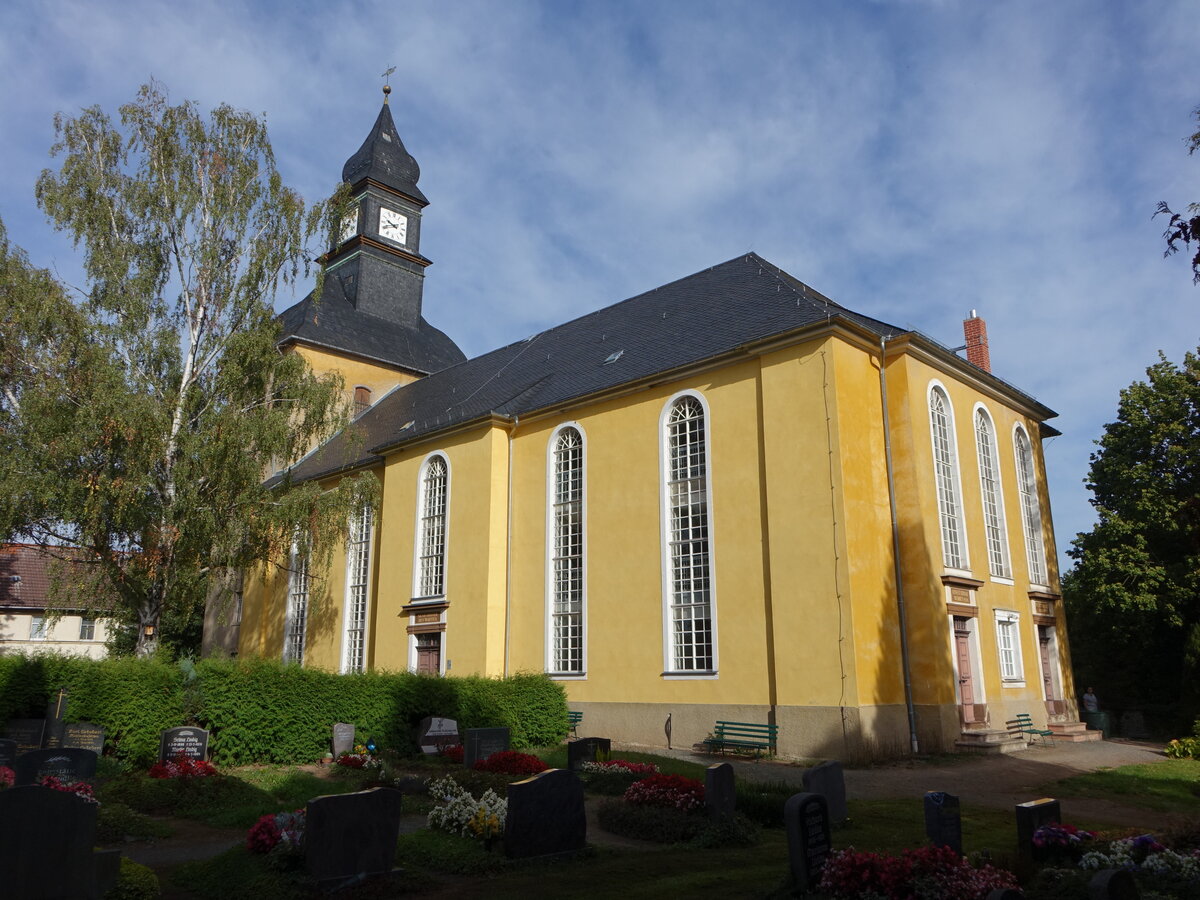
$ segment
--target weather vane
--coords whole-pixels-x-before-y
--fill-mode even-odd
[[[383,92],[385,96],[385,103],[387,103],[389,95],[391,91],[389,80],[390,75],[396,71],[396,66],[391,66],[381,75],[385,80],[385,84],[383,88]]]

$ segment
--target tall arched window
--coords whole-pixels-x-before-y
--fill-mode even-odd
[[[560,428],[552,442],[551,461],[552,467],[549,520],[550,622],[550,649],[549,668],[552,673],[579,675],[585,672],[584,559],[584,446],[581,432],[574,426]]]
[[[283,657],[284,662],[303,664],[306,639],[306,625],[310,586],[309,564],[310,556],[306,540],[299,536],[293,545],[290,557],[289,574],[288,599],[285,622],[285,635]]]
[[[1001,487],[994,427],[986,410],[978,406],[975,413],[975,433],[985,530],[990,573],[995,577],[1006,578],[1011,577],[1005,517]]]
[[[936,485],[945,565],[949,568],[963,569],[967,567],[966,545],[959,494],[958,469],[952,410],[948,397],[940,386],[933,386],[929,392],[929,403]]]
[[[1032,584],[1047,585],[1047,577],[1038,491],[1031,444],[1024,428],[1017,426],[1014,436],[1018,486],[1020,497],[1029,571],[1029,579]]]
[[[342,672],[361,672],[365,670],[365,661],[367,614],[369,604],[370,554],[372,534],[373,512],[368,502],[356,512],[350,524],[347,546],[347,580]]]
[[[356,417],[370,408],[372,393],[370,389],[364,386],[358,386],[354,388],[353,415]]]
[[[448,465],[444,456],[437,454],[430,457],[423,467],[420,479],[420,503],[418,514],[416,582],[415,590],[417,599],[445,596],[448,490]]]
[[[715,670],[715,648],[712,595],[708,484],[708,444],[704,406],[697,397],[685,395],[672,402],[665,417],[664,449],[665,453],[664,478],[666,563],[669,567],[666,578],[669,633],[667,640],[667,668],[674,672],[711,672]]]

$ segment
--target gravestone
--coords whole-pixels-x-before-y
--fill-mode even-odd
[[[826,861],[831,851],[830,819],[827,800],[823,795],[814,793],[797,793],[785,802],[784,817],[787,834],[790,866],[793,888],[801,892],[808,892],[817,884]]]
[[[1061,806],[1058,800],[1048,798],[1036,800],[1015,805],[1018,848],[1021,858],[1026,861],[1038,861],[1043,854],[1034,846],[1032,840],[1034,832],[1042,825],[1061,822]]]
[[[733,819],[736,809],[735,774],[731,763],[722,763],[707,766],[705,776],[705,802],[710,818],[714,821]]]
[[[184,726],[166,730],[161,733],[159,761],[164,762],[175,759],[181,755],[189,760],[202,761],[207,759],[209,732],[204,729],[193,726]]]
[[[461,738],[456,720],[447,718],[435,717],[426,717],[419,722],[417,743],[424,754],[435,754],[443,752],[445,748],[461,744]]]
[[[91,750],[99,755],[103,754],[105,735],[104,729],[91,723],[82,722],[64,724],[61,745],[65,748],[74,748]]]
[[[1130,871],[1123,869],[1106,869],[1096,873],[1088,883],[1089,900],[1140,900],[1140,891],[1133,875]]]
[[[4,896],[16,898],[91,898],[99,896],[96,881],[96,862],[93,854],[98,806],[73,794],[39,786],[22,786],[0,791],[0,871],[3,875]]]
[[[355,744],[355,725],[348,723],[334,723],[332,730],[332,750],[335,761],[344,754],[352,752]]]
[[[507,812],[504,835],[505,854],[510,858],[525,858],[574,853],[585,849],[587,826],[582,782],[574,772],[562,769],[550,769],[508,786],[507,795]]]
[[[45,729],[43,739],[43,747],[54,748],[62,746],[62,740],[65,714],[67,705],[68,691],[66,687],[61,687],[51,699],[47,705],[45,719]]]
[[[934,846],[942,846],[950,848],[958,855],[963,855],[960,800],[956,795],[940,792],[927,792],[924,796],[924,815],[926,836]]]
[[[402,794],[391,788],[374,788],[366,791],[345,794],[320,796],[309,801],[307,805],[304,843],[307,873],[316,881],[327,883],[392,872],[399,834]]]
[[[506,727],[478,728],[466,730],[464,749],[464,764],[466,768],[473,768],[476,761],[482,760],[498,752],[507,751],[510,747],[510,729]]]
[[[66,782],[71,782],[89,779],[95,775],[98,755],[89,749],[61,748],[44,748],[27,752],[18,757],[13,767],[15,775],[14,785],[34,785],[41,777],[52,776]]]
[[[607,757],[611,752],[611,740],[606,738],[590,737],[567,742],[567,750],[568,770],[576,772],[580,771],[584,762],[595,762],[599,760],[601,752]]]
[[[1025,896],[1020,890],[1013,888],[993,888],[986,896],[985,900],[1025,900]]]
[[[5,737],[16,742],[18,754],[41,748],[45,731],[45,719],[19,719],[9,721],[5,729]]]
[[[12,768],[19,753],[17,742],[7,739],[0,739],[0,766]]]
[[[844,775],[841,763],[830,759],[804,771],[802,775],[803,785],[807,792],[820,794],[826,798],[830,820],[834,823],[844,822],[848,816]]]

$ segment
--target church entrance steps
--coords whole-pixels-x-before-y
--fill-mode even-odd
[[[1097,741],[1102,740],[1103,734],[1098,730],[1089,730],[1083,722],[1076,721],[1062,723],[1054,722],[1048,723],[1048,728],[1053,732],[1052,739],[1056,742],[1074,742]]]

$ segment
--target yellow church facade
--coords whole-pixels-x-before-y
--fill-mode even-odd
[[[406,177],[378,154],[404,151],[386,106],[345,176],[360,198],[357,217],[330,264],[319,332],[304,307],[285,314],[285,348],[305,354],[315,369],[337,369],[363,411],[345,434],[293,467],[291,477],[327,481],[370,470],[382,485],[378,506],[356,516],[329,572],[313,572],[296,555],[245,580],[236,651],[334,671],[419,671],[441,676],[543,672],[561,682],[587,733],[648,746],[690,746],[704,740],[718,720],[777,724],[780,756],[860,758],[970,746],[1012,746],[1005,723],[1021,712],[1067,736],[1078,727],[1041,446],[1053,412],[988,371],[981,319],[968,319],[968,359],[921,335],[845,309],[752,253],[468,361],[420,316],[419,213],[424,207],[412,162]],[[383,359],[366,289],[382,290],[403,307],[390,324],[414,356]]]

